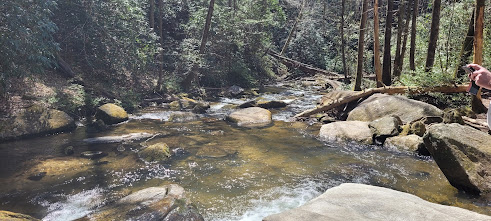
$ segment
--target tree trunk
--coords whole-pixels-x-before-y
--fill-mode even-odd
[[[418,14],[418,10],[419,0],[413,0],[413,9],[412,22],[411,33],[410,52],[410,59],[409,57],[410,65],[410,69],[414,71],[415,69],[415,52],[416,32],[416,21]]]
[[[300,21],[302,17],[302,13],[304,6],[305,1],[303,1],[298,15],[293,25],[291,30],[290,31],[286,41],[280,53],[280,55],[283,55],[291,40],[293,36],[293,34],[296,30],[297,25],[299,21]]]
[[[391,85],[392,81],[391,76],[391,38],[393,12],[393,0],[388,0],[387,12],[386,21],[386,26],[384,44],[383,68],[382,79],[383,79],[383,83],[388,86]]]
[[[313,109],[307,110],[294,116],[294,118],[308,117],[311,115],[326,111],[339,106],[371,95],[376,93],[397,94],[403,94],[407,93],[412,94],[420,94],[430,92],[455,93],[462,93],[466,91],[468,85],[459,85],[455,86],[451,86],[431,87],[422,88],[424,87],[408,87],[404,86],[392,87],[372,88],[364,90],[352,95],[344,97]]]
[[[404,0],[401,0],[400,5],[399,3],[398,18],[397,33],[396,48],[396,52],[394,60],[393,75],[396,76],[400,76],[399,68],[399,62],[401,55],[402,41],[404,26],[403,20],[404,20],[405,11],[406,5]]]
[[[363,74],[363,61],[364,55],[363,57],[364,51],[364,43],[365,31],[367,20],[368,0],[363,0],[362,12],[360,26],[359,32],[358,51],[357,72],[355,80],[354,90],[357,91],[361,91],[361,81]]]
[[[425,70],[426,72],[430,72],[434,64],[435,56],[436,49],[439,31],[440,15],[441,0],[434,0],[432,6],[433,6],[432,13],[432,18],[430,30],[429,45],[428,43],[427,57],[425,66]]]
[[[409,28],[409,23],[411,16],[411,11],[409,7],[410,5],[410,0],[407,4],[406,9],[406,21],[404,25],[403,38],[401,47],[401,51],[399,56],[397,60],[396,60],[398,69],[394,70],[394,76],[395,76],[399,77],[401,74],[404,62],[404,58],[405,56],[408,36]]]
[[[382,79],[382,73],[380,59],[380,52],[379,31],[379,25],[378,4],[378,0],[375,0],[374,3],[374,36],[374,62],[377,87],[381,87],[383,86]]]
[[[346,62],[346,58],[345,47],[346,43],[344,33],[344,23],[345,5],[345,1],[347,0],[342,0],[342,5],[340,22],[340,26],[341,44],[341,50],[342,56],[343,70],[345,78],[345,83],[349,82],[348,81],[348,70]]]
[[[202,54],[204,53],[205,48],[211,24],[211,20],[213,13],[214,8],[214,4],[215,0],[210,0],[210,2],[206,19],[205,25],[203,31],[201,43],[199,50],[199,53]]]
[[[468,28],[459,56],[459,63],[458,63],[454,73],[454,79],[460,78],[463,74],[464,76],[465,72],[465,71],[460,67],[465,65],[468,63],[468,59],[471,54],[473,50],[474,34],[474,23],[475,15],[474,17],[475,12],[473,11],[469,24]]]
[[[155,0],[150,0],[149,18],[149,24],[150,28],[154,28],[154,22],[155,24],[154,18],[155,4]]]
[[[483,41],[484,19],[484,12],[485,0],[476,0],[475,18],[474,35],[474,45],[473,49],[474,49],[473,63],[477,64],[482,65],[483,59]],[[472,97],[472,101],[471,105],[474,112],[479,113],[487,113],[487,108],[483,104],[481,100],[481,88],[476,95]]]
[[[159,31],[160,43],[160,47],[163,48],[163,39],[164,39],[163,34],[163,0],[159,0],[159,10],[158,15]],[[161,91],[162,90],[163,76],[163,67],[164,53],[163,49],[160,51],[159,60],[159,74],[157,84],[157,91]]]

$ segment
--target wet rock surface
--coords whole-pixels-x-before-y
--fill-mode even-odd
[[[426,147],[436,162],[451,184],[458,189],[466,191],[470,193],[479,194],[484,194],[491,193],[491,135],[485,133],[475,129],[455,123],[451,124],[437,124],[430,126],[424,137],[424,142]]]
[[[456,207],[446,206],[433,203],[424,200],[416,196],[406,193],[381,187],[372,186],[363,184],[346,183],[330,189],[318,197],[297,208],[293,209],[277,214],[271,215],[263,219],[265,221],[288,221],[307,220],[312,221],[337,220],[341,221],[348,220],[432,220],[450,221],[448,220],[480,220],[482,221],[491,219],[491,217]]]
[[[147,162],[161,161],[165,161],[166,160],[171,156],[169,146],[165,143],[158,143],[150,145],[139,152],[139,156],[144,160]]]
[[[423,138],[417,135],[411,134],[412,135],[390,137],[385,140],[384,147],[389,148],[394,148],[400,150],[407,151],[416,152],[421,155],[429,156],[430,155],[424,144],[423,139]]]
[[[4,211],[0,210],[0,220],[7,221],[39,221],[39,219],[36,219],[28,215],[17,213],[12,212],[8,211]]]
[[[143,220],[154,221],[169,220],[204,221],[203,217],[199,214],[197,210],[185,197],[185,193],[183,188],[176,184],[172,184],[163,186],[147,188],[133,193],[115,202],[114,204],[104,207],[98,211],[81,219],[84,220]]]

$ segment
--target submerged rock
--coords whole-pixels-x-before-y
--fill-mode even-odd
[[[270,125],[272,122],[272,115],[270,111],[266,109],[257,107],[252,107],[243,109],[234,112],[227,116],[227,120],[229,121],[237,124],[237,126],[244,127],[252,128],[253,127],[262,127]]]
[[[426,156],[430,155],[424,144],[423,139],[423,138],[417,135],[413,134],[410,134],[412,135],[390,137],[386,139],[384,143],[384,147],[391,148],[395,148],[399,150],[403,150],[407,151],[416,152],[421,155],[425,155]]]
[[[108,155],[107,153],[100,151],[85,151],[81,153],[80,156],[84,158],[91,159],[99,159],[104,157]]]
[[[427,116],[442,116],[443,112],[435,106],[422,102],[414,100],[401,96],[395,96],[383,94],[374,94],[361,103],[349,113],[347,120],[356,121],[372,121],[382,117],[395,115],[401,119],[403,123],[406,123],[421,119]]]
[[[143,220],[150,221],[173,220],[202,221],[204,220],[195,207],[186,199],[184,190],[181,186],[174,184],[158,187],[152,187],[141,190],[131,194],[117,201],[113,204],[105,207],[98,211],[85,217],[86,219],[95,220]]]
[[[297,208],[285,211],[278,214],[271,215],[263,219],[265,221],[296,221],[300,220],[317,221],[334,220],[332,221],[359,220],[412,220],[416,221],[423,220],[445,221],[454,220],[490,220],[491,217],[460,208],[436,204],[424,200],[416,196],[406,193],[386,188],[362,184],[346,183],[330,189],[318,197]]]
[[[102,120],[105,124],[112,125],[110,124],[115,124],[128,120],[128,115],[126,111],[121,107],[115,104],[109,103],[101,106],[97,109],[96,114],[96,118]]]
[[[174,122],[181,122],[179,123],[186,122],[195,121],[199,119],[198,115],[195,114],[190,112],[175,112],[171,114],[169,118],[169,121]]]
[[[0,220],[9,221],[39,221],[39,219],[34,218],[28,215],[17,213],[12,212],[8,211],[4,211],[0,210]]]
[[[167,159],[171,156],[169,146],[165,143],[157,143],[149,146],[139,152],[139,156],[144,160],[147,162],[162,161],[166,160]]]
[[[230,149],[226,149],[214,146],[203,146],[205,147],[201,147],[196,154],[197,157],[210,158],[221,158],[229,156],[237,153],[237,150]]]
[[[424,143],[443,173],[451,184],[458,189],[476,194],[485,193],[483,194],[491,193],[491,136],[483,132],[470,127],[461,125],[456,123],[451,124],[437,124],[430,126],[424,137]]]
[[[257,101],[257,106],[261,107],[262,108],[268,109],[277,108],[282,108],[287,106],[287,104],[283,101],[259,101],[258,103]]]
[[[149,138],[153,136],[155,136],[155,134],[145,133],[147,132],[143,132],[139,133],[132,133],[123,135],[115,136],[108,136],[91,138],[87,138],[83,140],[83,142],[91,144],[102,143],[116,143],[132,141],[144,139]]]
[[[373,135],[368,122],[358,121],[341,121],[339,122],[335,122],[323,125],[320,130],[320,135],[321,140],[328,141],[339,141],[337,142],[346,141],[354,141],[359,142],[365,144],[373,144],[373,138],[372,140]]]
[[[76,126],[75,125],[74,119],[64,112],[59,110],[49,109],[40,106],[34,105],[20,112],[11,118],[0,120],[0,140],[7,140],[30,136],[36,135],[49,134],[73,130]]]

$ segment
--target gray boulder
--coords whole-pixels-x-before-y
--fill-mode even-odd
[[[227,120],[233,123],[237,123],[237,126],[244,127],[252,128],[255,127],[262,127],[270,125],[272,122],[272,115],[270,111],[266,109],[257,107],[252,107],[243,109],[234,112],[227,116]]]
[[[458,189],[466,191],[470,193],[479,194],[484,194],[491,193],[491,136],[485,133],[470,127],[461,125],[456,123],[451,124],[437,124],[430,126],[424,137],[424,142],[426,147],[431,154],[441,170],[451,184]]]
[[[22,111],[10,118],[0,120],[0,140],[7,140],[30,136],[36,135],[49,134],[73,130],[76,126],[73,118],[64,112],[59,110],[49,109],[40,106],[34,105]]]
[[[369,123],[369,126],[376,138],[381,137],[389,137],[398,135],[399,133],[400,126],[402,123],[399,117],[395,116],[386,116],[373,121]]]
[[[145,220],[149,221],[172,220],[179,220],[200,221],[204,220],[195,207],[186,200],[184,190],[183,188],[175,184],[171,184],[160,187],[152,187],[141,190],[131,194],[117,201],[112,205],[104,207],[98,212],[89,215],[90,220]],[[175,217],[175,219],[169,219],[169,217]]]
[[[411,122],[427,116],[442,116],[443,112],[435,106],[401,96],[395,96],[383,94],[374,94],[361,103],[349,113],[347,120],[356,121],[367,121],[369,122],[385,116],[392,116],[394,115],[400,117],[403,123]]]
[[[389,148],[394,148],[400,150],[406,151],[417,152],[418,154],[427,156],[430,155],[424,144],[423,139],[423,138],[417,135],[411,134],[412,135],[404,136],[400,136],[390,137],[386,139],[384,143],[384,147]]]
[[[354,141],[365,144],[373,144],[373,138],[372,140],[373,135],[368,125],[368,122],[356,121],[341,121],[339,122],[335,122],[323,125],[320,130],[320,135],[321,140],[328,141],[336,141],[340,142],[347,141]]]
[[[121,107],[115,104],[109,103],[101,106],[97,109],[96,114],[96,118],[101,120],[106,124],[108,125],[115,124],[128,120],[128,115],[126,111]]]
[[[297,208],[285,211],[281,213],[268,216],[262,221],[296,221],[300,220],[317,221],[373,220],[395,220],[418,221],[422,220],[443,221],[458,221],[462,220],[487,221],[491,220],[491,217],[460,208],[432,203],[410,194],[386,188],[367,185],[363,184],[346,183],[330,189],[318,197]]]

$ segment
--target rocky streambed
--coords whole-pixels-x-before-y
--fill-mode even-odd
[[[0,144],[0,209],[26,214],[38,219],[57,220],[93,219],[118,216],[122,219],[152,217],[170,217],[174,219],[211,220],[261,220],[267,216],[298,207],[326,191],[343,183],[358,183],[383,187],[412,194],[434,203],[455,206],[490,216],[491,204],[489,198],[458,190],[441,167],[439,161],[419,152],[427,142],[434,143],[436,135],[421,137],[421,125],[432,134],[439,130],[432,113],[423,118],[419,117],[409,118],[384,114],[390,117],[378,123],[376,118],[368,120],[356,119],[355,127],[344,125],[346,121],[326,124],[290,121],[291,117],[305,109],[312,108],[321,97],[315,88],[306,89],[279,85],[260,95],[260,99],[224,98],[206,105],[192,105],[192,100],[184,99],[172,104],[157,104],[129,116],[118,114],[122,120],[105,120],[109,123],[123,122],[108,126],[104,124],[80,127],[68,133],[4,142]],[[245,118],[238,105],[259,110]],[[365,128],[366,138],[359,140],[351,135],[361,135],[355,129]],[[468,169],[476,159],[474,155],[463,161]],[[483,164],[474,162],[478,177]],[[373,116],[381,111],[363,110]],[[458,133],[458,125],[452,126],[450,130]],[[476,186],[484,180],[469,181]],[[338,133],[345,127],[344,138]],[[333,126],[333,132],[323,133]],[[424,110],[443,113],[431,108]],[[318,116],[326,123],[326,116]],[[119,212],[118,207],[130,212]],[[476,156],[482,154],[473,150]]]

